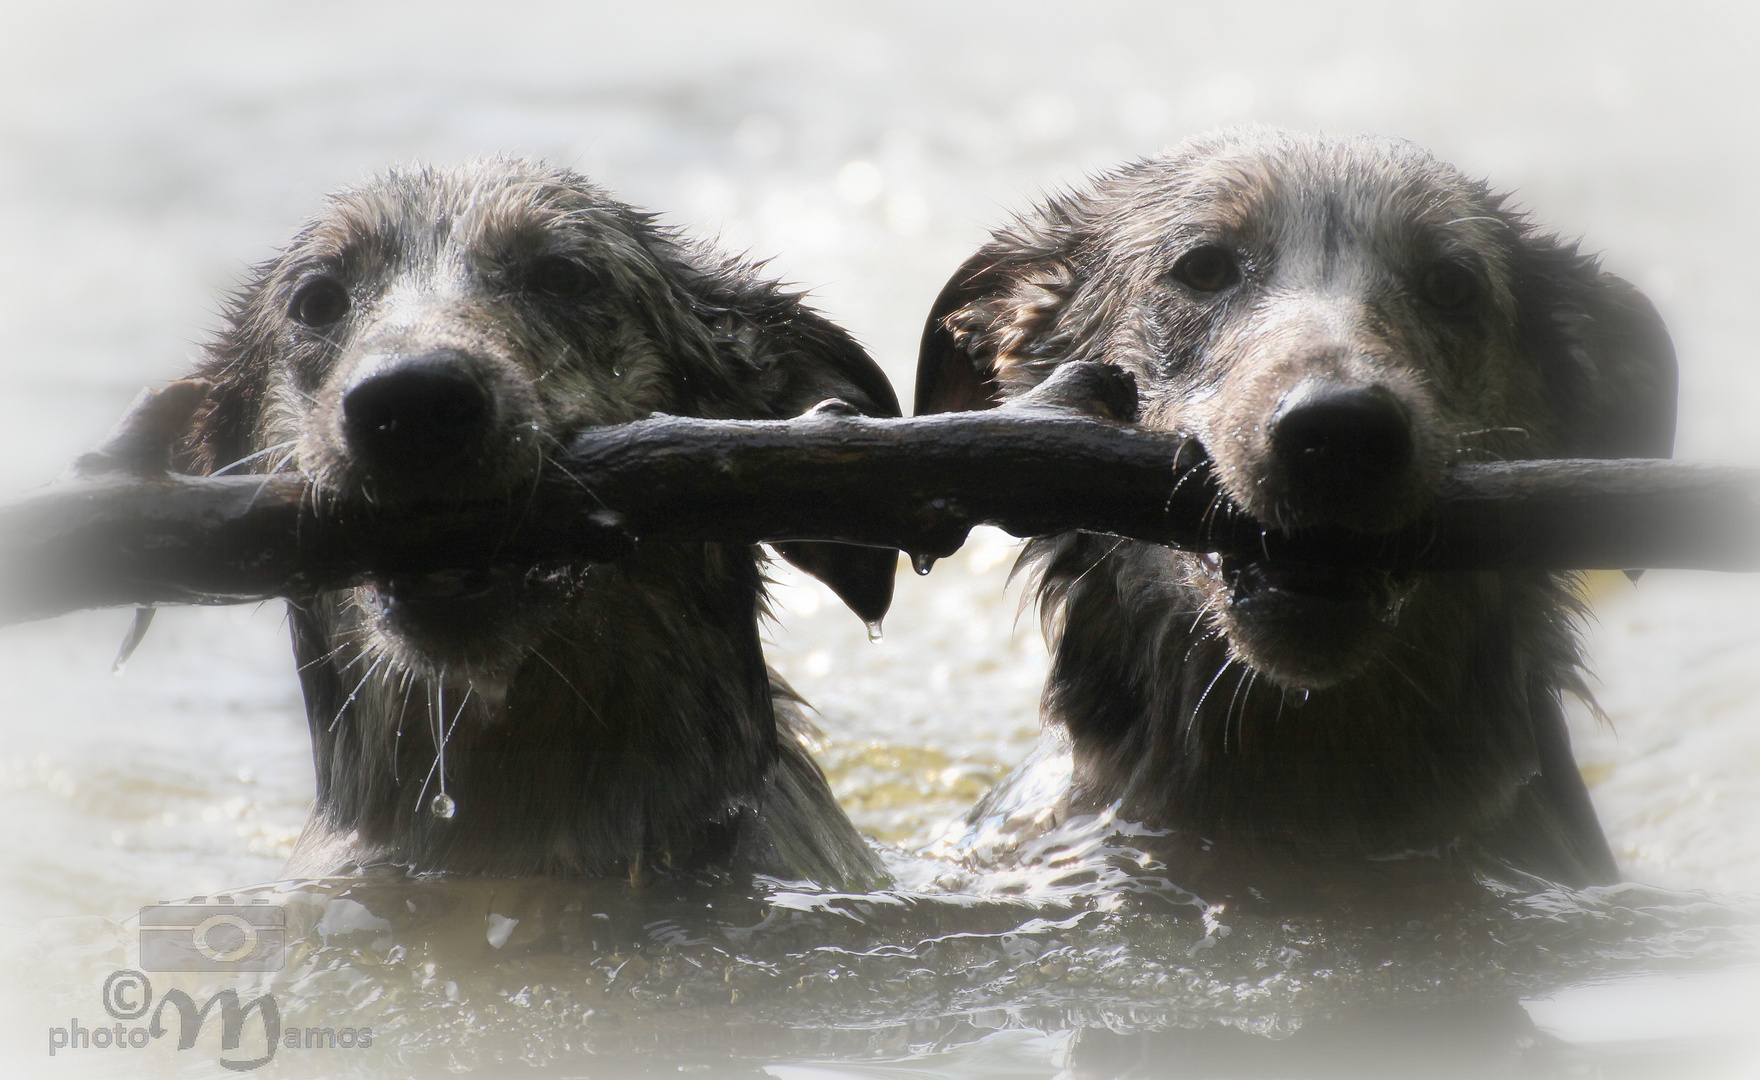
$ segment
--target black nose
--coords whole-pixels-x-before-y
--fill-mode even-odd
[[[1374,498],[1406,473],[1415,456],[1410,419],[1398,399],[1386,387],[1308,379],[1286,394],[1275,411],[1270,428],[1271,451],[1298,499],[1307,494],[1348,501]]]
[[[438,350],[416,355],[369,357],[363,360],[342,398],[342,432],[351,451],[370,464],[404,467],[453,459],[468,451],[486,431],[493,410],[491,397],[468,355],[452,350]]]

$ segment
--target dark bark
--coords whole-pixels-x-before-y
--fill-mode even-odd
[[[201,478],[165,475],[150,453],[130,448],[127,426],[79,466],[84,475],[0,508],[0,622],[11,623],[99,605],[223,602],[311,594],[384,574],[618,558],[643,538],[741,543],[813,539],[896,547],[928,557],[953,553],[974,525],[993,524],[1021,537],[1083,528],[1200,550],[1263,552],[1282,558],[1429,570],[1662,567],[1737,570],[1760,569],[1760,472],[1660,460],[1536,461],[1458,466],[1446,483],[1431,520],[1397,534],[1267,534],[1222,504],[1195,442],[1044,406],[884,420],[848,415],[831,406],[790,421],[720,421],[666,416],[584,432],[530,494],[507,503],[383,507],[318,500],[298,475]]]

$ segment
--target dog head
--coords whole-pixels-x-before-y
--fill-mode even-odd
[[[882,372],[847,335],[749,268],[684,240],[572,173],[529,162],[496,159],[449,171],[421,168],[398,171],[333,197],[280,255],[258,268],[237,296],[202,373],[217,385],[187,440],[182,465],[192,471],[296,468],[313,479],[317,499],[360,498],[384,506],[438,500],[502,502],[512,518],[549,457],[585,426],[620,423],[658,412],[724,418],[774,418],[795,415],[828,396],[875,415],[898,415],[897,402]],[[566,568],[541,574],[484,573],[384,580],[355,594],[374,631],[403,661],[417,667],[457,664],[491,667],[517,659],[519,624],[572,598],[583,572]],[[889,602],[894,553],[839,545],[805,545],[812,566],[870,619]]]
[[[1539,233],[1486,187],[1407,143],[1375,138],[1333,139],[1251,128],[1211,135],[1097,179],[1086,191],[1056,197],[995,235],[947,284],[926,327],[917,385],[917,412],[985,408],[1031,388],[1065,360],[1101,361],[1126,368],[1138,379],[1142,423],[1190,434],[1202,442],[1227,498],[1272,529],[1338,527],[1370,533],[1394,529],[1423,514],[1448,465],[1465,457],[1668,456],[1673,439],[1675,380],[1672,347],[1656,313],[1641,295],[1568,245]],[[1195,589],[1237,658],[1287,686],[1326,687],[1356,673],[1394,640],[1402,606],[1421,597],[1424,582],[1413,578],[1168,552],[1168,572]]]

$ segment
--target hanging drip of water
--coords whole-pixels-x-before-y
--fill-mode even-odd
[[[936,557],[924,554],[912,554],[911,559],[913,568],[919,576],[925,576],[929,574],[936,561]]]
[[[868,640],[872,643],[877,644],[883,641],[882,621],[879,619],[874,619],[866,623],[868,634]]]
[[[1309,701],[1311,694],[1310,689],[1299,687],[1284,689],[1284,703],[1292,708],[1301,708]]]
[[[456,815],[457,804],[447,791],[447,778],[445,760],[446,747],[475,689],[474,682],[470,684],[449,725],[444,723],[444,686],[443,681],[438,687],[432,710],[435,733],[438,744],[434,763],[422,788],[424,793],[437,773],[440,791],[428,803],[428,809],[435,816],[448,821]]]

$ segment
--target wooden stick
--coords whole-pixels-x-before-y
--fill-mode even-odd
[[[1022,537],[1083,529],[1201,550],[1250,553],[1281,559],[1419,570],[1694,568],[1760,570],[1760,471],[1667,461],[1536,461],[1456,466],[1428,519],[1397,534],[1269,534],[1221,501],[1201,451],[1191,439],[1079,414],[1042,399],[1022,407],[887,420],[862,417],[834,402],[789,421],[722,421],[666,416],[585,431],[548,471],[526,502],[385,508],[318,497],[299,475],[190,477],[162,473],[157,450],[127,422],[66,481],[0,508],[0,624],[90,607],[158,603],[215,603],[310,595],[380,575],[617,559],[639,542],[832,540],[895,547],[926,558],[952,554],[975,525],[990,524]],[[148,398],[137,411],[162,429],[169,406]]]

